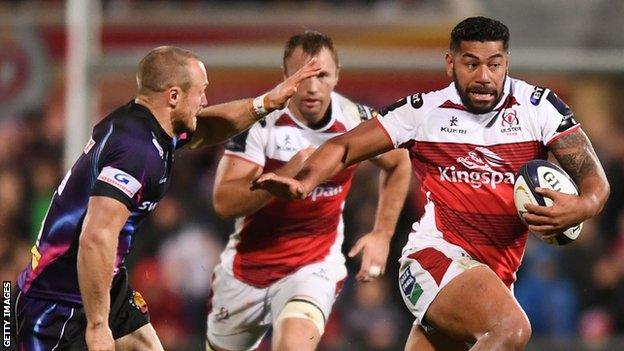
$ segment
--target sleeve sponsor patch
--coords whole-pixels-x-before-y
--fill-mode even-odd
[[[140,190],[142,186],[141,183],[129,174],[119,169],[108,166],[106,165],[100,173],[97,179],[101,181],[109,184],[115,187],[120,190],[130,198],[133,198],[136,193]]]
[[[543,97],[545,90],[545,88],[543,87],[538,87],[540,86],[536,87],[535,88],[530,98],[531,105],[532,104],[536,106],[539,105],[540,102],[542,97]]]
[[[407,98],[403,98],[389,105],[382,108],[379,113],[381,116],[385,116],[388,112],[394,111],[393,110],[402,106],[406,104],[407,102]]]
[[[412,95],[411,94],[410,100],[411,106],[415,109],[417,109],[423,106],[424,101],[421,93],[417,93]]]
[[[547,96],[546,98],[555,108],[562,116],[568,116],[573,114],[571,110],[568,105],[561,100],[556,94],[551,91]]]

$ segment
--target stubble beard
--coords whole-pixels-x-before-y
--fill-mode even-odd
[[[464,106],[470,112],[474,114],[483,114],[492,111],[495,106],[499,103],[503,95],[502,92],[496,91],[494,92],[495,98],[492,103],[487,106],[483,107],[479,107],[474,105],[468,96],[468,92],[464,90],[461,90],[457,76],[455,71],[453,69],[453,79],[456,90]],[[505,82],[504,80],[503,85],[504,87]]]

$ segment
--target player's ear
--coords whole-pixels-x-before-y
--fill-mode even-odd
[[[172,107],[176,107],[181,97],[180,92],[180,88],[178,87],[172,87],[168,89],[168,94],[167,96],[169,105]]]
[[[451,52],[446,52],[445,56],[445,60],[446,72],[448,77],[453,77],[453,64],[454,66],[453,60],[453,56]]]

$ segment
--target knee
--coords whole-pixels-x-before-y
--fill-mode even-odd
[[[286,335],[279,338],[277,344],[272,350],[279,351],[301,351],[302,349],[307,350],[314,350],[315,348],[314,346],[310,347],[304,343],[300,340]]]
[[[521,313],[516,316],[511,316],[503,321],[500,325],[500,327],[497,333],[502,339],[502,344],[506,345],[505,349],[512,350],[524,350],[530,339],[532,332],[530,322],[524,313]]]
[[[274,336],[274,345],[273,350],[278,351],[288,351],[315,350],[321,336],[313,325],[309,321],[303,320],[291,319],[289,320],[284,320],[277,325]]]

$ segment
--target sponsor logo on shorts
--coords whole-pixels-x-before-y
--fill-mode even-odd
[[[311,274],[327,281],[329,281],[329,278],[325,269],[323,268],[322,268],[317,271],[315,271]]]
[[[141,313],[146,314],[148,311],[147,303],[146,302],[138,291],[133,291],[133,294],[131,299],[130,300],[130,304],[139,310]]]
[[[217,321],[221,321],[229,319],[230,315],[228,309],[221,307],[218,313],[215,314],[215,320]]]
[[[108,166],[103,168],[97,179],[113,186],[120,190],[129,197],[132,198],[140,189],[142,185],[139,181],[129,174],[121,170]]]
[[[413,305],[417,305],[416,304],[423,292],[422,288],[416,281],[414,277],[411,272],[410,267],[407,268],[400,277],[400,284],[402,292]]]

